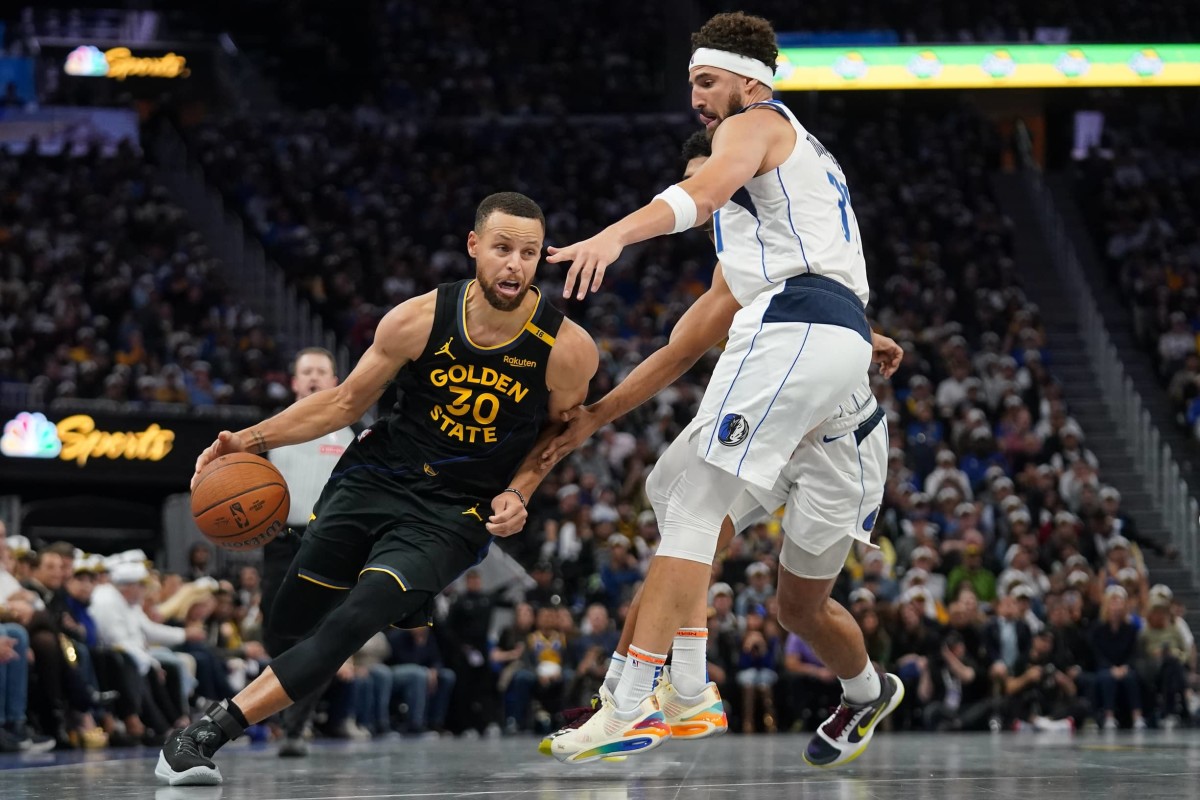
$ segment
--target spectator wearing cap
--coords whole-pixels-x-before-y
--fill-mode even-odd
[[[932,402],[928,400],[912,401],[911,395],[908,404],[911,409],[912,419],[905,431],[906,451],[913,469],[919,479],[926,477],[935,469],[935,456],[944,439],[944,427],[942,422],[936,418]],[[917,376],[921,381],[926,380],[921,376]]]
[[[906,580],[910,573],[919,570],[924,572],[922,584],[936,601],[940,603],[945,601],[946,597],[947,581],[946,576],[937,572],[938,560],[936,550],[927,546],[918,546],[910,553],[911,568],[905,575]],[[908,581],[902,584],[902,588],[907,588]]]
[[[925,493],[940,497],[941,489],[948,487],[952,487],[956,489],[960,497],[966,500],[973,499],[972,484],[966,473],[957,467],[957,460],[952,450],[944,449],[937,453],[936,460],[936,468],[928,477],[925,482]]]
[[[973,429],[968,436],[966,451],[959,461],[959,467],[973,489],[983,486],[987,472],[994,467],[1006,468],[1006,462],[1002,454],[997,451],[995,441],[989,428],[985,425]]]
[[[536,608],[560,602],[562,597],[562,589],[556,575],[555,567],[549,560],[542,560],[533,565],[530,571],[530,576],[534,582],[534,586],[525,591],[524,601]]]
[[[1068,469],[1060,476],[1058,489],[1060,496],[1069,509],[1078,513],[1083,504],[1084,487],[1088,486],[1097,491],[1100,487],[1099,477],[1095,468],[1083,459],[1077,459],[1071,463]]]
[[[1106,588],[1099,618],[1092,628],[1090,638],[1096,665],[1096,689],[1099,696],[1098,710],[1103,728],[1107,730],[1117,729],[1116,712],[1119,698],[1123,698],[1130,711],[1135,729],[1144,729],[1146,724],[1143,718],[1140,681],[1134,663],[1137,656],[1138,633],[1129,616],[1126,591],[1122,587],[1114,585]]]
[[[1047,546],[1055,558],[1064,558],[1075,553],[1083,553],[1090,563],[1094,563],[1097,550],[1094,538],[1090,536],[1081,536],[1081,523],[1078,517],[1069,511],[1061,510],[1054,514],[1050,519],[1052,526],[1050,535],[1047,541]]]
[[[867,551],[862,557],[862,577],[854,582],[853,589],[867,588],[878,601],[888,603],[892,602],[899,596],[899,587],[896,581],[886,574],[886,560],[883,553],[873,548]]]
[[[1144,551],[1148,550],[1156,554],[1174,560],[1179,556],[1178,550],[1173,544],[1165,544],[1152,538],[1141,535],[1134,519],[1121,509],[1121,493],[1113,486],[1103,486],[1098,493],[1100,508],[1107,517],[1111,519],[1113,531],[1123,536]]]
[[[29,696],[30,638],[25,626],[19,619],[29,620],[24,611],[32,614],[32,608],[27,601],[17,598],[15,592],[7,598],[0,598],[0,753],[28,751],[43,752],[53,749],[56,743],[53,738],[35,734],[29,730],[27,718]]]
[[[1073,421],[1068,421],[1057,431],[1057,450],[1049,456],[1048,463],[1060,474],[1066,472],[1075,461],[1082,460],[1094,470],[1098,470],[1100,466],[1099,460],[1092,451],[1083,446],[1085,437],[1082,428]]]
[[[4,537],[4,524],[0,520],[0,606],[13,599],[20,599],[30,603],[41,601],[36,594],[26,589],[16,575],[18,560],[18,556],[28,552],[29,548],[29,540],[21,536]]]
[[[1132,545],[1125,537],[1118,535],[1110,536],[1105,542],[1104,561],[1103,567],[1097,572],[1099,577],[1105,586],[1121,582],[1118,576],[1122,570],[1131,569],[1136,573],[1140,574],[1142,570],[1138,556]]]
[[[778,680],[776,668],[779,659],[780,643],[777,636],[764,629],[766,610],[762,605],[754,605],[746,610],[743,636],[738,664],[737,681],[742,690],[742,733],[755,733],[760,710],[764,730],[769,733],[776,733],[777,725],[774,704],[774,687]]]
[[[717,582],[710,586],[708,596],[709,605],[713,612],[710,618],[710,631],[715,624],[717,631],[732,633],[737,633],[740,628],[738,618],[733,610],[734,604],[734,591],[727,582]]]
[[[753,562],[746,569],[746,578],[749,584],[738,596],[735,603],[735,611],[739,618],[744,618],[749,609],[759,606],[765,606],[769,599],[775,595],[775,589],[771,581],[771,568],[763,562]]]
[[[917,698],[923,703],[929,699],[928,675],[932,659],[940,649],[940,638],[935,629],[935,624],[925,616],[923,605],[912,602],[897,603],[897,622],[891,631],[893,665],[891,670],[901,678],[910,697]],[[905,716],[910,716],[920,703],[913,703]]]
[[[1160,599],[1166,603],[1171,613],[1172,622],[1179,630],[1188,654],[1186,665],[1190,673],[1194,673],[1197,669],[1196,658],[1196,641],[1193,633],[1185,617],[1183,605],[1175,600],[1173,591],[1164,584],[1156,584],[1149,589],[1148,596],[1150,603]]]
[[[474,720],[481,734],[489,723],[498,721],[493,718],[492,681],[486,658],[489,648],[489,635],[494,609],[493,596],[484,590],[483,577],[479,571],[473,569],[466,573],[462,589],[452,601],[442,630],[441,643],[447,658],[447,665],[457,677],[458,697],[463,707],[469,711],[467,718]]]
[[[1149,709],[1164,717],[1168,727],[1176,727],[1186,710],[1185,693],[1187,685],[1186,664],[1191,653],[1180,631],[1173,623],[1169,599],[1159,592],[1151,597],[1145,621],[1138,636],[1139,657],[1136,668],[1147,690],[1145,697]]]
[[[110,567],[111,583],[95,586],[90,607],[101,644],[120,652],[132,662],[139,678],[134,685],[122,686],[120,691],[134,704],[125,719],[128,732],[135,737],[144,736],[147,741],[160,741],[173,724],[186,724],[182,709],[167,687],[163,667],[150,652],[151,645],[180,646],[186,641],[203,641],[206,637],[203,627],[194,627],[187,630],[153,622],[147,616],[142,606],[149,574],[143,562],[117,560]]]
[[[1039,601],[1051,590],[1050,580],[1035,562],[1033,555],[1024,544],[1016,543],[1008,546],[1004,559],[1005,568],[998,578],[998,585],[1003,593],[1010,593],[1018,586],[1022,585],[1027,587],[1033,598]]]
[[[935,395],[935,400],[942,417],[950,417],[954,411],[967,397],[967,381],[970,377],[970,367],[968,363],[962,362],[957,362],[950,368],[950,374],[939,383]]]
[[[1012,587],[1010,593],[1016,602],[1020,617],[1035,635],[1045,628],[1045,624],[1035,609],[1035,604],[1038,609],[1042,607],[1032,588],[1028,584],[1019,583]]]
[[[608,537],[607,544],[608,550],[607,559],[602,563],[599,573],[600,581],[604,589],[607,607],[615,610],[622,602],[631,601],[637,586],[643,579],[638,558],[631,550],[629,539],[622,534],[614,533]]]
[[[996,579],[994,574],[984,566],[982,542],[972,541],[962,549],[962,562],[951,570],[947,578],[947,592],[950,597],[956,597],[960,584],[969,584],[980,601],[989,603],[996,599]]]

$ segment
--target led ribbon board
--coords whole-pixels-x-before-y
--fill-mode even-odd
[[[777,91],[1046,88],[1191,86],[1200,84],[1200,44],[1023,44],[1015,45],[963,45],[784,48],[780,51],[774,86]]]

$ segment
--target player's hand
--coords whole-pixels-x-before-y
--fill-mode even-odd
[[[563,412],[561,418],[567,427],[547,445],[540,457],[542,468],[548,468],[577,448],[601,427],[602,422],[592,407],[581,405]]]
[[[486,526],[489,533],[494,536],[506,537],[520,532],[523,528],[528,515],[525,507],[515,493],[506,491],[496,496],[492,502],[493,513],[488,519]]]
[[[578,291],[575,298],[582,300],[590,289],[593,293],[599,289],[607,267],[618,259],[624,246],[607,229],[595,236],[581,242],[561,248],[552,246],[548,248],[549,255],[547,259],[549,263],[572,262],[565,279],[563,297],[569,299],[578,279]]]
[[[196,460],[195,471],[191,483],[191,489],[195,490],[200,474],[207,465],[219,457],[232,453],[243,452],[248,452],[248,447],[237,433],[226,431],[221,431],[214,443],[204,450]]]
[[[879,364],[881,376],[889,378],[897,371],[904,357],[904,350],[892,339],[881,334],[872,332],[872,363]]]

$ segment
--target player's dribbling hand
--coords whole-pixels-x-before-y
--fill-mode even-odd
[[[886,378],[890,378],[897,371],[904,357],[904,350],[892,339],[881,334],[872,332],[872,362],[879,365],[881,375]]]
[[[540,457],[543,467],[548,468],[577,448],[600,428],[600,422],[595,412],[589,407],[580,405],[562,413],[562,420],[567,427],[547,445]]]
[[[606,268],[620,257],[623,247],[614,235],[605,230],[595,236],[581,242],[561,248],[552,246],[548,248],[549,255],[546,260],[550,263],[572,262],[564,281],[564,298],[570,298],[578,279],[578,289],[576,299],[583,300],[590,288],[592,292],[598,291],[604,276]]]
[[[521,501],[515,493],[506,491],[496,496],[491,503],[493,513],[488,519],[486,526],[489,533],[494,536],[506,537],[520,532],[523,528],[527,518],[527,511]]]
[[[221,456],[237,452],[247,452],[247,448],[238,434],[228,431],[221,431],[216,441],[202,452],[196,461],[195,470],[190,486],[193,491],[198,483],[200,474],[207,465]]]

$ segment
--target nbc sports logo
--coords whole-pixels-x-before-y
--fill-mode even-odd
[[[11,457],[44,458],[56,458],[63,448],[56,425],[39,412],[22,412],[5,424],[2,437],[0,437],[0,454]]]

